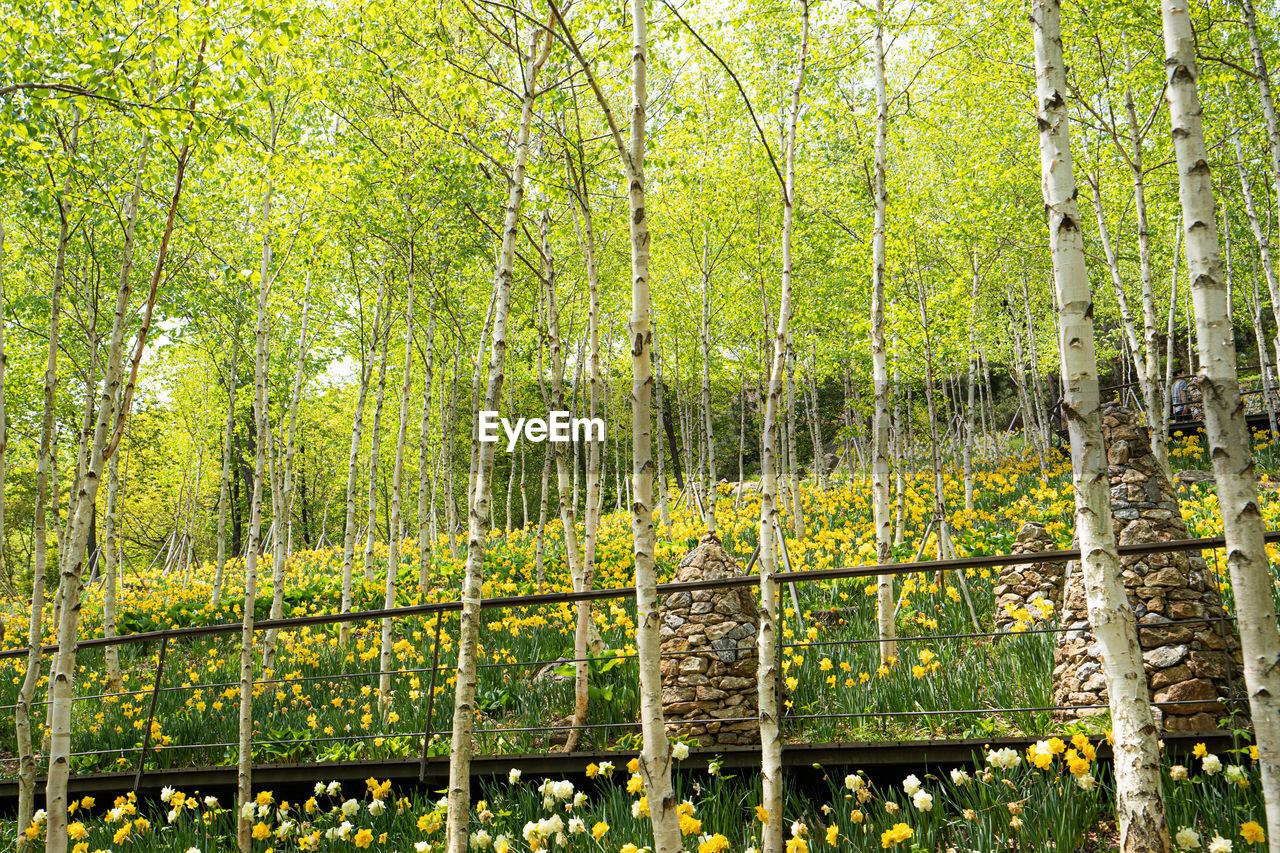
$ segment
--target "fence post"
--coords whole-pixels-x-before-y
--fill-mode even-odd
[[[153,685],[149,714],[144,734],[133,786],[134,793],[138,790],[145,766],[146,754],[150,744],[152,728],[154,721],[167,647],[168,636],[166,634],[161,640],[156,673]]]

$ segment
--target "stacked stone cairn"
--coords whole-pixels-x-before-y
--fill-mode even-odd
[[[738,586],[678,592],[665,596],[660,607],[662,702],[669,737],[688,737],[703,746],[759,743],[756,642],[759,610],[750,586]],[[676,571],[675,582],[727,579],[744,574],[716,536],[709,533],[683,558]],[[718,722],[747,717],[741,722]]]
[[[1138,633],[1157,726],[1168,731],[1203,731],[1217,728],[1219,719],[1240,707],[1227,701],[1234,687],[1242,685],[1240,644],[1237,629],[1225,616],[1216,585],[1199,552],[1123,555],[1120,562],[1121,576],[1138,624]],[[1187,539],[1189,534],[1180,512],[1173,486],[1159,468],[1150,449],[1149,433],[1132,411],[1113,404],[1103,409],[1103,429],[1107,450],[1114,532],[1119,545]],[[1068,572],[1061,625],[1069,629],[1059,635],[1053,676],[1055,705],[1099,706],[1103,709],[1061,712],[1066,719],[1101,713],[1108,701],[1099,647],[1089,626],[1083,579],[1078,565],[1073,563]]]
[[[995,631],[1001,633],[1014,633],[1034,627],[1043,627],[1053,624],[1061,604],[1066,561],[1014,563],[1001,568],[995,589],[996,604]],[[1044,524],[1029,521],[1019,530],[1011,550],[1013,554],[1035,554],[1057,549]]]

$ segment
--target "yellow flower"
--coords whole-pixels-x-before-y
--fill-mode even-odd
[[[367,828],[361,828],[355,835],[353,841],[357,848],[366,848],[370,846],[373,840],[373,834],[371,830]]]
[[[1205,743],[1196,743],[1193,749],[1193,756],[1199,758],[1205,757],[1208,753],[1207,747]]]
[[[828,845],[836,845],[839,835],[839,826],[832,824],[834,825],[829,826],[826,832],[826,841]]]
[[[589,763],[587,766],[585,771],[588,778],[594,778],[599,772],[599,767],[594,763]]]
[[[67,829],[68,837],[74,841],[78,841],[86,837],[88,833],[82,822],[76,822],[68,824]]]
[[[271,804],[273,799],[271,791],[261,791],[256,796],[255,801],[258,806],[267,806]]]
[[[883,849],[894,847],[901,842],[908,840],[914,836],[914,831],[906,823],[898,823],[891,829],[884,831],[881,835],[881,844]]]
[[[1249,821],[1242,824],[1240,828],[1240,835],[1246,841],[1252,844],[1261,843],[1267,839],[1261,826],[1255,821]]]
[[[639,848],[635,844],[631,843],[627,843],[620,849],[619,853],[639,853]]]
[[[767,825],[769,822],[769,814],[767,809],[762,805],[756,805],[755,808],[756,818],[763,824]]]
[[[633,774],[628,780],[626,787],[627,792],[630,794],[635,794],[640,793],[643,789],[643,779],[638,775]]]
[[[252,829],[252,837],[256,840],[264,840],[271,837],[272,832],[269,826],[262,822],[257,822]]]
[[[682,835],[689,835],[697,833],[701,830],[701,821],[691,815],[683,814],[679,818],[679,824]]]
[[[786,841],[786,853],[809,853],[809,848],[806,841],[802,838],[791,838]]]
[[[598,841],[609,831],[609,826],[605,821],[601,821],[594,824],[591,831],[592,837]]]
[[[850,812],[850,821],[854,824],[862,824],[864,820],[864,813],[860,810],[856,809]]]
[[[629,773],[633,774],[638,773],[639,767],[639,762],[638,758],[634,758],[627,762],[626,767]]]

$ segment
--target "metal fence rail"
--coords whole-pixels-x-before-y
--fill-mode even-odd
[[[451,735],[453,731],[431,729],[437,673],[453,668],[439,661],[441,619],[445,613],[462,611],[462,601],[446,601],[392,608],[257,621],[253,630],[279,629],[290,630],[312,626],[436,615],[433,666],[391,670],[392,676],[431,673],[425,731],[338,735],[300,739],[256,740],[253,744],[264,746],[370,741],[380,738],[421,739],[420,778],[425,778],[431,741]],[[238,743],[150,744],[159,693],[239,687],[240,681],[161,687],[167,646],[171,641],[241,632],[241,622],[160,630],[78,641],[78,648],[92,648],[158,641],[160,645],[155,678],[150,688],[74,697],[78,700],[151,694],[150,711],[140,746],[76,752],[71,755],[82,758],[137,752],[134,788],[141,784],[148,754],[184,750],[227,749]],[[990,568],[1012,565],[1079,560],[1079,548],[1026,554],[1007,554],[893,564],[779,572],[770,578],[776,584]],[[963,708],[928,710],[913,710],[784,715],[783,721],[896,717],[1106,710],[1106,705],[1077,706],[1057,705],[1005,708]],[[577,592],[546,593],[485,599],[480,603],[481,609],[514,609],[633,597],[635,588],[624,587]],[[1224,536],[1118,546],[1121,558],[1158,553],[1216,550],[1226,547]],[[760,575],[744,575],[730,578],[658,584],[659,595],[702,590],[720,590],[759,585]],[[473,729],[476,735],[505,735],[533,732],[637,728],[638,721]],[[896,637],[896,642],[976,639],[1062,633],[1081,629],[1058,626],[1022,630]],[[310,682],[336,682],[382,675],[379,670],[288,678],[254,679],[253,686]],[[778,643],[778,649],[853,646],[880,642],[878,638]],[[479,668],[527,667],[579,663],[597,658],[558,658],[551,660],[482,663]],[[1224,625],[1234,618],[1224,617],[1172,620],[1138,628],[1199,624]],[[757,716],[679,721],[681,725],[750,722]],[[706,649],[661,652],[664,658],[708,653]],[[1,659],[28,655],[27,647],[0,652]],[[1156,703],[1160,705],[1202,704],[1201,699]],[[756,651],[755,644],[729,647],[734,651]],[[1266,534],[1267,542],[1280,542],[1280,530]],[[618,654],[615,658],[634,659],[636,654]],[[57,646],[44,646],[45,652],[57,651]],[[1233,696],[1227,702],[1238,703],[1244,700]]]

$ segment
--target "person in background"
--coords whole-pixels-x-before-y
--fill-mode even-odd
[[[1185,370],[1179,367],[1174,374],[1174,381],[1171,387],[1172,410],[1175,421],[1186,421],[1191,419],[1190,389]]]

